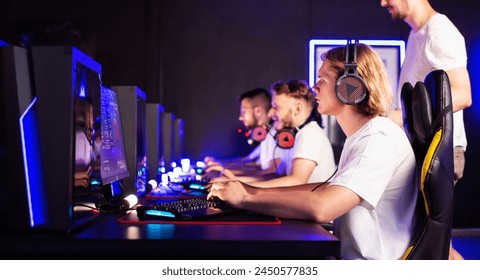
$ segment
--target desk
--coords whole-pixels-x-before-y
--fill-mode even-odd
[[[278,225],[189,225],[157,224],[135,225],[122,224],[117,221],[119,215],[101,214],[98,219],[70,234],[0,235],[0,255],[2,259],[146,259],[315,259],[340,258],[340,241],[318,224],[312,222],[289,220],[284,220]]]

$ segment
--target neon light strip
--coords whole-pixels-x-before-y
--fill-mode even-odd
[[[33,210],[31,194],[31,190],[28,163],[26,145],[26,141],[24,131],[23,120],[32,107],[38,98],[36,96],[27,108],[20,117],[19,121],[20,123],[20,127],[22,146],[22,152],[24,163],[25,176],[26,180],[27,195],[29,211],[30,219],[30,225],[32,228],[35,226],[33,214]]]
[[[174,214],[170,212],[157,210],[149,209],[148,211],[147,209],[145,213],[148,217],[148,215],[155,216],[163,217],[174,218],[175,216]]]

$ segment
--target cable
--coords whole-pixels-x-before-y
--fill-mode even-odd
[[[278,178],[280,174],[279,173],[278,167],[275,156],[275,152],[278,146],[277,145],[274,147],[273,154],[272,158],[274,163],[275,168],[275,172],[277,177]]]
[[[311,191],[312,192],[313,192],[321,186],[329,182],[330,179],[335,175],[338,170],[338,166],[336,169],[330,177],[325,181],[314,187]]]

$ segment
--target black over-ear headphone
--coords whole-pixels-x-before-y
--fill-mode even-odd
[[[249,133],[249,137],[247,141],[250,145],[257,144],[261,142],[266,138],[268,133],[273,124],[273,120],[268,120],[270,121],[266,124],[261,126],[257,126],[250,130]]]
[[[314,119],[310,116],[303,124],[298,127],[288,128],[283,128],[277,131],[275,138],[278,147],[279,147],[283,149],[289,149],[293,147],[295,143],[295,137],[299,130],[301,129],[309,123]]]
[[[346,104],[351,105],[355,105],[360,103],[366,98],[367,94],[367,88],[363,79],[358,75],[357,68],[357,51],[358,39],[352,44],[352,40],[348,40],[346,47],[345,65],[345,69],[344,74],[337,79],[335,87],[336,94],[339,100]]]

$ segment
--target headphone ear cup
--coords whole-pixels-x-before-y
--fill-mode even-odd
[[[283,149],[289,149],[293,147],[295,142],[295,132],[293,132],[297,130],[286,129],[282,129],[277,132],[275,139],[278,147],[279,147]]]
[[[265,126],[258,126],[254,128],[253,128],[251,132],[251,139],[256,142],[260,142],[264,140],[266,138],[267,134],[267,130]]]
[[[349,105],[355,105],[360,103],[366,98],[367,94],[367,89],[365,83],[361,77],[355,74],[345,74],[337,79],[335,87],[336,94],[338,99],[342,102]]]

